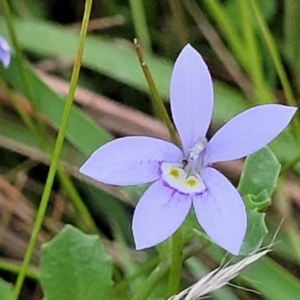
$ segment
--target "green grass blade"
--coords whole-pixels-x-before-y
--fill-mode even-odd
[[[264,299],[269,300],[297,299],[299,298],[300,292],[300,281],[289,273],[270,258],[264,258],[252,265],[243,272],[243,277],[254,289],[258,291],[262,294]]]

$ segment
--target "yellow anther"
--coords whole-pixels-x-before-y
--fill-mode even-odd
[[[197,180],[193,178],[191,178],[187,180],[186,183],[188,186],[193,187],[197,185]]]
[[[177,169],[173,168],[171,168],[169,172],[169,175],[175,178],[179,178],[179,171]]]

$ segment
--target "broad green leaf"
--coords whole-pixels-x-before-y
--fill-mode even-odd
[[[246,255],[253,252],[258,250],[262,243],[268,231],[265,222],[265,215],[266,214],[251,210],[247,212],[247,231],[239,255]],[[195,238],[199,238],[203,241],[211,241],[209,237],[203,232],[196,218],[195,214],[193,210],[191,210],[188,215],[184,222],[180,228],[185,242],[193,240]],[[165,246],[164,251],[170,251],[170,246],[169,248]],[[246,195],[251,199],[252,195]]]
[[[239,191],[243,196],[247,210],[247,214],[248,218],[247,222],[248,226],[246,235],[240,253],[245,254],[251,253],[259,249],[265,236],[268,231],[264,220],[265,214],[258,212],[264,210],[271,202],[271,196],[276,186],[280,168],[280,164],[275,156],[269,148],[265,147],[259,151],[247,157],[238,188]]]
[[[271,203],[271,199],[268,195],[267,189],[266,191],[265,188],[262,192],[255,196],[253,195],[247,195],[243,196],[243,199],[245,203],[247,210],[264,211],[264,209],[268,207]]]
[[[54,239],[43,246],[41,255],[40,280],[46,300],[102,300],[109,299],[109,295],[112,282],[112,267],[110,259],[106,253],[98,236],[94,235],[87,235],[68,224]]]
[[[277,159],[273,153],[269,148],[265,147],[246,158],[244,169],[242,173],[238,188],[239,192],[243,195],[251,194],[254,195],[259,195],[264,189],[267,193],[265,198],[270,198],[275,188],[279,173],[280,169],[280,165]]]
[[[0,279],[0,299],[3,300],[11,300],[12,298],[12,293],[13,289],[11,284],[5,281],[1,278]]]
[[[98,125],[79,109],[73,106],[70,116],[66,135],[67,139],[80,151],[85,155],[89,155],[100,145],[110,140],[110,135],[102,129]],[[59,128],[61,121],[64,108],[64,99],[57,94],[42,81],[33,71],[28,65],[26,69],[28,80],[34,99],[31,99],[37,104],[37,108],[41,114],[44,114],[55,128]],[[15,57],[12,57],[11,63],[8,69],[0,68],[0,74],[13,86],[24,95],[26,95],[26,89],[22,75],[18,67],[17,61]]]
[[[248,211],[247,214],[247,230],[239,255],[247,255],[254,252],[258,250],[262,244],[263,240],[266,235],[268,231],[265,222],[265,214],[257,212],[258,211]]]

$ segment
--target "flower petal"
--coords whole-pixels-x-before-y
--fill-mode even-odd
[[[234,255],[238,254],[244,237],[246,232],[247,224],[247,218],[244,204],[241,197],[229,181],[220,173],[215,169],[207,167],[202,172],[202,178],[208,188],[208,192],[201,195],[202,196],[193,196],[193,204],[197,218],[200,224],[209,237],[218,245]]]
[[[162,140],[148,137],[123,137],[115,140],[106,144],[95,151],[80,169],[80,172],[99,181],[109,184],[118,185],[135,185],[155,181],[160,177],[160,164],[163,162],[178,162],[182,157],[182,153],[180,149],[173,144]]]
[[[173,234],[182,223],[186,217],[191,206],[191,196],[182,194],[175,191],[164,184],[162,180],[156,182],[147,190],[138,203],[135,210],[133,218],[133,233],[136,246],[136,249],[144,249],[155,245],[163,241]]]
[[[206,153],[205,162],[210,163],[237,159],[248,155],[260,149],[265,146],[279,134],[289,123],[296,112],[296,108],[282,105],[271,104],[269,105],[263,105],[249,109],[233,118],[218,131],[209,142],[206,148]]]
[[[11,54],[10,48],[8,44],[5,39],[1,36],[0,37],[0,60],[5,68],[7,68],[10,62]]]
[[[205,137],[211,119],[213,106],[213,89],[212,80],[208,68],[200,55],[193,47],[188,44],[180,53],[175,63],[171,79],[170,88],[170,94],[171,108],[174,122],[179,133],[185,154],[185,156],[194,145],[199,137]]]

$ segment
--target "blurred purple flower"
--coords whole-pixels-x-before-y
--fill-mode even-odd
[[[247,220],[245,207],[240,195],[230,182],[220,173],[211,167],[211,163],[237,159],[248,155],[262,148],[278,135],[289,123],[297,108],[280,105],[264,105],[252,108],[236,116],[221,128],[208,143],[205,137],[212,116],[213,104],[213,87],[211,77],[207,67],[202,58],[191,46],[187,45],[180,54],[174,66],[170,86],[170,99],[173,118],[182,142],[182,150],[173,144],[165,141],[149,137],[128,137],[120,138],[108,143],[96,150],[80,169],[82,173],[107,184],[126,186],[154,182],[144,194],[137,205],[133,217],[133,232],[137,250],[153,246],[163,241],[173,234],[183,222],[193,204],[198,221],[211,240],[232,254],[238,254],[247,228]]]
[[[10,47],[9,46],[5,39],[1,36],[0,37],[0,60],[5,68],[7,68],[9,66],[11,55]]]

